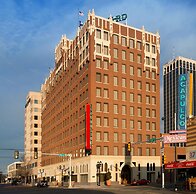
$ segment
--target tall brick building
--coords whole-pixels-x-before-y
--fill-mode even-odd
[[[69,40],[66,36],[62,36],[60,41],[55,50],[55,66],[42,86],[43,101],[42,102],[42,153],[72,153],[72,168],[73,174],[72,179],[78,182],[95,182],[97,179],[97,162],[101,163],[101,176],[109,169],[112,174],[112,181],[129,181],[132,179],[149,178],[153,183],[159,174],[160,160],[160,147],[159,142],[155,143],[147,143],[144,141],[154,138],[159,138],[160,134],[160,123],[159,119],[160,111],[160,77],[159,73],[160,69],[160,37],[158,33],[154,34],[145,30],[144,27],[141,29],[134,28],[119,22],[115,22],[112,18],[107,19],[95,15],[94,11],[88,13],[88,18],[82,27],[78,28],[77,35],[73,40]],[[52,155],[42,154],[42,167],[45,173],[44,176],[49,178],[54,177],[59,180],[63,177],[65,180],[68,175],[68,170],[60,174],[59,168],[68,166],[68,161],[66,157],[61,157]],[[88,103],[91,107],[90,124],[90,140],[86,132],[87,121],[86,120],[86,108]],[[126,157],[126,143],[132,142],[131,151],[131,156]],[[90,141],[91,150],[85,150],[86,141]]]

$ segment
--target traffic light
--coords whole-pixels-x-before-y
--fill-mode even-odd
[[[19,152],[20,151],[16,150],[14,152],[14,159],[19,159]]]
[[[127,149],[130,153],[131,151],[131,144],[132,143],[128,142]]]
[[[38,159],[38,151],[34,151],[34,159]]]
[[[165,164],[166,162],[166,155],[164,155],[166,154],[162,155],[162,164]]]

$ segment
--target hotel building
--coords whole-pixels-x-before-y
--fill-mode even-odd
[[[160,138],[160,90],[159,86],[160,82],[160,37],[158,33],[155,34],[147,31],[143,28],[139,29],[114,21],[111,16],[109,19],[98,16],[93,11],[88,13],[88,18],[82,27],[78,28],[76,37],[71,41],[64,35],[61,39],[55,50],[55,64],[54,68],[42,86],[42,155],[41,167],[44,171],[44,175],[48,180],[52,179],[60,181],[68,179],[69,165],[68,159],[65,154],[72,154],[71,166],[72,176],[72,180],[79,182],[96,182],[98,169],[100,167],[101,182],[109,168],[112,175],[112,181],[121,182],[129,182],[133,179],[140,179],[145,178],[154,182],[160,174],[160,146],[159,142],[150,143],[146,142],[152,138]],[[128,141],[131,143],[131,147],[127,148]]]
[[[24,159],[26,168],[29,173],[25,172],[28,176],[28,182],[35,182],[39,176],[38,169],[40,167],[41,161],[41,110],[41,94],[40,92],[36,92],[30,91],[27,96],[26,99],[25,109],[24,128]]]

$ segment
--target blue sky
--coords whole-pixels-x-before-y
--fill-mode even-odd
[[[39,91],[42,84],[49,73],[49,68],[54,68],[54,50],[62,35],[65,34],[71,39],[75,37],[78,23],[78,10],[84,11],[85,16],[81,19],[85,20],[88,12],[94,8],[96,14],[105,17],[113,16],[124,13],[128,14],[128,25],[138,28],[144,26],[147,31],[155,32],[159,31],[161,38],[161,71],[163,64],[172,59],[173,55],[178,56],[180,55],[189,58],[196,59],[196,1],[192,0],[137,0],[139,1],[131,0],[82,0],[71,0],[0,0],[0,75],[1,91],[0,100],[1,104],[0,115],[0,148],[23,148],[24,118],[24,108],[26,96],[29,90]],[[4,151],[0,150],[0,169],[5,173],[7,164],[14,162],[11,151]]]

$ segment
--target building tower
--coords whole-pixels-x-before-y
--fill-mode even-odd
[[[98,16],[93,11],[88,13],[88,18],[82,27],[78,28],[77,36],[73,40],[69,40],[66,36],[62,36],[61,40],[55,50],[55,66],[42,86],[43,99],[42,106],[42,152],[47,153],[52,153],[42,157],[42,166],[48,176],[53,176],[58,169],[67,163],[66,157],[61,157],[63,153],[72,153],[72,163],[73,179],[78,182],[95,182],[98,163],[101,164],[101,174],[103,175],[109,168],[112,173],[113,181],[117,181],[121,178],[128,181],[132,179],[148,178],[153,182],[157,177],[160,165],[160,150],[159,143],[150,143],[146,141],[160,137],[160,123],[159,119],[160,111],[160,91],[159,87],[160,81],[159,73],[160,69],[160,37],[158,33],[154,34],[143,29],[137,29],[116,21],[111,17],[108,19]],[[131,141],[131,158],[126,162],[127,143]],[[65,171],[61,176],[68,177],[68,171]],[[59,157],[54,155],[59,153]]]
[[[40,92],[36,92],[30,91],[27,96],[26,98],[25,111],[24,126],[25,124],[24,131],[24,159],[25,165],[29,171],[25,173],[30,177],[28,177],[28,181],[33,182],[35,182],[38,177],[37,178],[38,172],[38,168],[40,167],[41,157],[41,96],[42,96]]]
[[[187,117],[191,117],[196,115],[196,61],[194,60],[182,57],[179,56],[169,62],[163,66],[164,86],[164,133],[168,133],[175,130],[186,130],[186,123]]]

